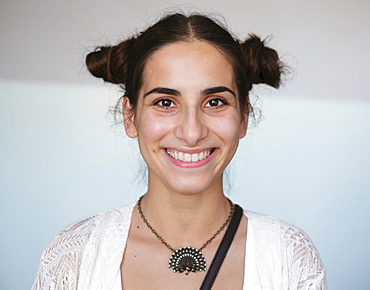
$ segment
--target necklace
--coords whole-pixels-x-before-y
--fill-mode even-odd
[[[214,235],[203,244],[201,248],[197,249],[193,247],[182,247],[176,250],[171,247],[156,231],[147,220],[142,210],[141,203],[144,194],[138,201],[138,210],[143,221],[152,232],[168,249],[172,251],[172,255],[171,255],[168,263],[168,267],[173,269],[173,272],[177,272],[181,273],[187,271],[186,276],[191,272],[206,271],[206,260],[204,256],[201,251],[215,239],[223,230],[227,226],[231,219],[233,215],[235,206],[228,198],[230,205],[230,212],[228,217],[222,226],[218,229]]]

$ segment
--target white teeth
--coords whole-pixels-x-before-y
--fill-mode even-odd
[[[171,151],[167,150],[167,154],[171,156],[173,158],[180,161],[189,163],[190,162],[196,162],[202,160],[206,158],[211,154],[211,150],[207,150],[202,152],[193,154],[180,152],[172,150]]]
[[[199,158],[199,155],[197,154],[192,154],[191,157],[191,161],[193,162],[197,162]]]
[[[191,162],[192,160],[191,154],[185,153],[184,156],[184,161],[187,162]]]
[[[199,155],[198,161],[199,160],[201,160],[205,158],[204,156],[203,158],[204,154],[202,151]]]

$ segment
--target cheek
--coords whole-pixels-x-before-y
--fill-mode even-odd
[[[168,120],[168,118],[159,117],[154,114],[146,114],[145,117],[140,120],[137,125],[138,131],[138,135],[139,143],[141,143],[145,146],[150,142],[154,142],[159,141],[169,132],[171,124]]]
[[[233,144],[238,143],[240,137],[241,127],[241,123],[240,118],[236,116],[230,115],[231,116],[224,117],[219,120],[215,124],[215,130],[217,133],[217,135],[221,137],[226,143]]]

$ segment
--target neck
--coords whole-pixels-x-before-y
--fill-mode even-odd
[[[200,247],[217,231],[226,220],[230,212],[230,205],[223,193],[222,186],[219,186],[200,193],[184,194],[162,189],[161,191],[155,190],[149,188],[148,192],[142,200],[142,209],[144,214],[148,221],[159,234],[174,248],[186,246]]]

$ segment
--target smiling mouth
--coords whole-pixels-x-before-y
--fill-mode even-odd
[[[191,153],[186,153],[178,151],[171,149],[166,149],[166,153],[174,159],[182,162],[186,162],[187,163],[200,161],[207,158],[208,157],[213,153],[214,149],[208,149],[204,151],[197,153],[189,154]]]

